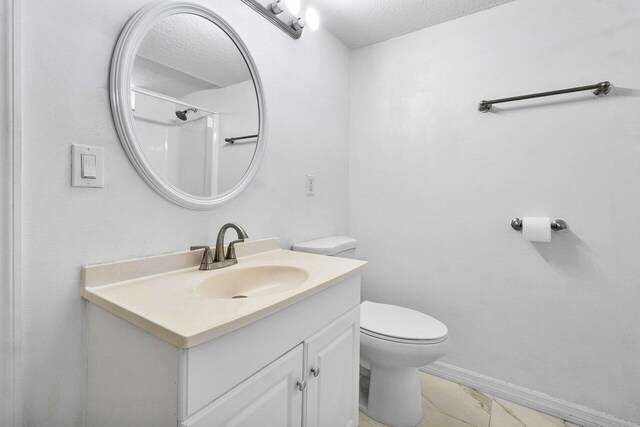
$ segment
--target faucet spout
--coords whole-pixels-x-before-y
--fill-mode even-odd
[[[239,225],[232,223],[226,223],[220,230],[216,240],[215,255],[212,255],[211,250],[208,246],[192,246],[191,250],[205,249],[199,270],[215,270],[237,264],[237,260],[235,250],[235,244],[243,242],[248,236],[245,230]],[[225,257],[224,248],[224,241],[225,233],[230,228],[235,230],[237,234],[237,239],[229,243],[227,252]]]
[[[236,260],[235,251],[234,245],[243,241],[249,237],[246,232],[240,225],[232,223],[228,223],[223,225],[219,232],[217,236],[214,260],[216,262],[221,262],[229,259]],[[226,258],[224,251],[224,239],[226,231],[231,228],[235,230],[237,234],[237,240],[235,240],[229,244],[229,247]]]

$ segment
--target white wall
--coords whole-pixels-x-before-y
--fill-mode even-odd
[[[13,113],[14,105],[14,64],[13,57],[14,16],[20,15],[12,1],[0,2],[0,425],[11,425],[19,420],[15,418],[14,405],[18,404],[16,393],[19,385],[16,381],[16,354],[19,349],[16,331],[19,320],[19,313],[14,304],[19,303],[19,290],[14,267],[16,260],[15,250],[18,246],[19,237],[14,234],[18,230],[15,217],[16,211],[14,189],[19,185],[14,182],[14,131],[19,125],[19,117]]]
[[[11,164],[11,153],[9,149],[11,138],[11,129],[9,120],[11,109],[11,105],[9,95],[11,91],[11,14],[9,2],[1,2],[0,7],[0,36],[0,99],[0,166],[2,170],[0,174],[0,338],[0,424],[9,424],[12,420],[11,412],[12,380],[12,352],[13,348],[12,319],[11,311],[13,302],[10,284],[6,281],[10,276],[11,267],[9,254],[11,249],[7,237],[11,236],[11,225],[9,220],[11,212],[9,200],[11,187],[11,174],[6,172],[5,168]]]
[[[363,283],[364,298],[398,304],[425,311],[448,324],[454,345],[445,362],[640,423],[640,330],[637,319],[640,296],[640,228],[634,225],[640,208],[640,64],[640,2],[633,0],[522,0],[354,51],[351,62],[350,231],[361,243],[361,254],[370,261]],[[495,106],[493,113],[481,114],[475,108],[481,100],[594,83],[608,79],[618,88],[607,98],[597,98],[587,93]],[[513,216],[565,217],[572,230],[554,235],[551,244],[530,244],[508,225]]]
[[[348,117],[348,51],[332,36],[322,31],[308,31],[296,42],[238,0],[210,0],[206,3],[235,27],[254,56],[263,81],[266,101],[269,139],[264,161],[253,183],[238,199],[219,209],[207,212],[192,211],[170,204],[151,190],[135,172],[117,138],[110,112],[108,78],[111,55],[118,36],[128,18],[148,1],[144,0],[81,1],[61,0],[54,2],[25,1],[23,6],[24,32],[24,286],[25,424],[29,426],[78,426],[83,424],[86,365],[85,307],[79,293],[81,265],[181,250],[194,244],[213,243],[220,225],[233,220],[244,226],[251,237],[281,236],[285,245],[300,240],[347,231]],[[105,148],[106,172],[105,189],[79,189],[70,187],[70,145],[74,143],[97,145]],[[314,197],[305,196],[304,173],[315,173],[319,189]]]

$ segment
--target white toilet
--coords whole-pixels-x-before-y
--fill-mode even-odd
[[[441,322],[420,312],[397,306],[366,301],[361,303],[360,346],[361,373],[360,378],[360,410],[380,422],[396,427],[415,426],[420,422],[423,416],[423,409],[418,369],[437,360],[447,353],[450,343],[447,327]],[[334,236],[301,243],[294,244],[292,250],[348,258],[353,258],[357,244],[356,240],[348,237]]]

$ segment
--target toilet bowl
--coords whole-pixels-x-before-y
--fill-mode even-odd
[[[439,359],[447,353],[450,343],[447,327],[441,322],[423,313],[402,307],[365,301],[361,303],[360,347],[361,370],[360,381],[360,410],[375,420],[395,427],[414,426],[420,423],[423,416],[423,408],[418,369]],[[292,249],[297,251],[348,258],[354,258],[357,241],[349,237],[333,236],[295,244]]]
[[[418,368],[425,366],[439,359],[447,353],[450,343],[446,326],[438,320],[419,312],[402,307],[365,301],[361,305],[360,351],[361,367],[360,410],[373,419],[392,426],[416,426],[423,418],[423,409]]]

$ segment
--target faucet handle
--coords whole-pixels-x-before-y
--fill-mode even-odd
[[[204,249],[203,257],[201,261],[200,270],[209,270],[214,261],[212,253],[211,248],[210,246],[191,246],[190,249],[192,251],[203,249]]]
[[[245,241],[245,239],[238,239],[229,243],[227,250],[227,252],[225,258],[228,259],[237,259],[235,249],[235,244],[237,243],[241,243]]]

